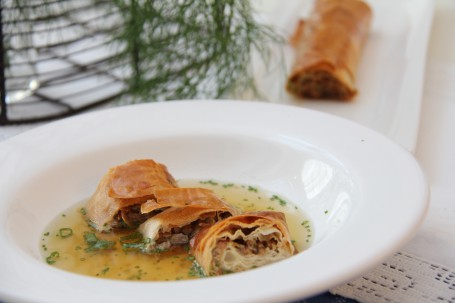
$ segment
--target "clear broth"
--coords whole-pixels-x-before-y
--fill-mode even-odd
[[[93,229],[88,225],[83,211],[85,202],[69,209],[54,219],[43,233],[41,241],[41,252],[45,261],[55,267],[72,272],[85,275],[104,278],[126,280],[165,281],[200,278],[193,258],[184,247],[165,252],[150,254],[144,254],[139,252],[122,250],[119,239],[126,233],[102,233],[96,232],[96,236],[100,239],[116,242],[114,249],[91,252],[85,251],[87,244],[84,238],[86,232],[94,233]],[[276,195],[251,186],[211,181],[180,180],[179,187],[204,187],[212,190],[222,199],[245,212],[263,210],[270,210],[279,211],[285,214],[289,230],[295,245],[299,252],[304,250],[311,244],[312,236],[310,221],[297,206]],[[72,234],[68,237],[67,233],[71,230]]]

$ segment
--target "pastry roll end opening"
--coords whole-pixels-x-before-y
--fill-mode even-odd
[[[211,226],[199,232],[192,243],[192,251],[198,263],[203,269],[206,275],[213,276],[243,271],[274,263],[292,256],[297,252],[290,238],[290,235],[286,224],[284,214],[279,212],[263,211],[258,212],[248,213],[230,217]]]
[[[302,98],[321,99],[350,100],[357,94],[357,88],[348,86],[334,74],[330,69],[324,68],[312,68],[314,69],[309,69],[304,73],[297,73],[290,77],[287,83],[286,89],[292,94]]]

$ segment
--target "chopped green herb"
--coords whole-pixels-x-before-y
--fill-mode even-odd
[[[144,271],[137,266],[136,268],[139,268],[137,271],[137,273],[128,277],[128,280],[141,280],[143,275],[147,274]]]
[[[227,188],[234,187],[234,184],[232,183],[227,183],[229,184],[225,184],[221,185],[224,187],[222,188]]]
[[[120,242],[123,243],[135,242],[142,241],[143,239],[143,237],[141,233],[139,232],[135,232],[128,235],[120,237]]]
[[[152,249],[145,249],[144,248],[143,253],[150,254],[157,254],[162,253],[168,251],[168,249],[162,248],[156,248]]]
[[[330,211],[326,210],[325,209],[324,214],[328,214],[329,212]]]
[[[150,239],[148,237],[147,240],[149,241],[143,241],[135,243],[122,243],[122,249],[125,251],[140,251],[145,252],[146,250],[146,245],[150,243]]]
[[[105,275],[109,270],[111,268],[108,267],[104,268],[101,272],[101,274]]]
[[[49,236],[50,232],[47,232],[42,235],[46,236]]]
[[[73,230],[70,228],[62,228],[59,230],[59,234],[61,238],[67,238],[73,235]]]
[[[66,214],[63,214],[60,216],[65,217],[66,217]]]
[[[219,185],[218,182],[216,182],[212,180],[209,180],[205,181],[200,181],[201,184],[205,184],[214,185],[214,186]]]
[[[84,232],[84,239],[88,245],[88,247],[84,249],[87,252],[91,252],[96,251],[113,249],[116,242],[112,241],[104,240],[100,239],[93,233],[86,232],[85,234]]]
[[[59,252],[55,251],[54,251],[46,258],[46,262],[51,265],[55,263],[56,263],[56,262],[60,255]]]
[[[85,216],[86,214],[86,209],[84,208],[80,208],[80,213]]]
[[[97,228],[97,226],[94,222],[87,218],[86,220],[87,226],[93,229],[94,230],[98,229]]]
[[[258,189],[254,187],[250,186],[248,186],[248,191],[254,192],[258,192]]]
[[[130,251],[139,251],[139,252],[151,254],[156,253],[160,253],[166,251],[165,249],[150,249],[150,243],[152,242],[150,238],[144,238],[142,234],[138,232],[136,232],[129,235],[120,238],[120,240],[122,247],[123,251],[127,252]]]
[[[202,278],[207,276],[206,275],[202,267],[195,261],[194,260],[188,274],[192,277],[198,277]]]
[[[286,201],[277,195],[271,195],[273,196],[269,199],[273,201],[278,201],[281,206],[285,206],[287,203]]]

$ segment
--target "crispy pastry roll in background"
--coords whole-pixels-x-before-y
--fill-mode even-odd
[[[356,71],[362,54],[362,50],[369,33],[372,14],[371,8],[364,2],[360,0],[316,0],[313,11],[307,20],[299,22],[292,41],[295,48],[295,62],[287,81],[286,87],[289,92],[297,97],[318,99],[322,98],[326,99],[349,100],[353,98],[357,92],[355,85]]]
[[[150,200],[142,206],[143,213],[152,212],[159,210],[163,210],[150,218],[139,226],[139,230],[145,239],[150,239],[148,245],[145,249],[145,252],[150,252],[166,250],[176,246],[180,246],[187,245],[198,231],[228,217],[239,213],[239,210],[217,197],[214,192],[208,189],[198,188],[175,188],[171,189],[156,190],[154,200]]]
[[[114,228],[135,227],[146,220],[152,213],[146,215],[142,214],[140,210],[141,204],[150,199],[154,199],[156,190],[176,187],[176,182],[165,166],[152,160],[146,159],[144,160],[134,160],[112,168],[103,176],[95,192],[89,200],[86,206],[87,217],[90,221],[91,225],[100,231],[108,231]]]
[[[191,242],[191,250],[197,261],[204,271],[206,275],[218,275],[226,273],[239,272],[275,262],[289,257],[295,254],[296,250],[291,240],[284,214],[280,212],[270,211],[258,211],[238,215],[230,217],[200,231]]]

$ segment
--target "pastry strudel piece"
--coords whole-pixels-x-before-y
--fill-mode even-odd
[[[155,199],[155,190],[162,189],[175,188],[177,183],[164,165],[149,159],[142,160],[133,160],[121,165],[112,168],[104,175],[99,183],[95,192],[87,203],[86,208],[87,216],[92,226],[100,231],[107,231],[114,229],[129,227],[135,227],[155,213],[141,214],[141,204],[151,199]]]
[[[276,262],[289,257],[295,254],[296,250],[291,240],[284,214],[280,212],[272,211],[258,211],[232,216],[225,219],[211,226],[200,231],[195,237],[191,244],[191,250],[197,261],[204,271],[206,275],[218,275],[226,273],[239,272]]]
[[[355,84],[356,72],[364,44],[368,36],[372,15],[372,10],[366,3],[360,0],[316,0],[313,12],[307,20],[300,20],[292,40],[295,50],[295,62],[291,73],[288,78],[286,87],[289,92],[297,97],[317,99],[327,99],[350,100],[358,93]]]
[[[183,246],[188,245],[191,239],[203,228],[214,224],[219,221],[241,212],[218,197],[211,190],[202,188],[175,188],[171,189],[156,190],[154,200],[150,200],[143,205],[142,210],[143,213],[155,212],[160,209],[161,212],[153,216],[139,226],[138,230],[142,233],[143,237],[149,241],[143,252],[151,252],[167,250],[177,246]]]

